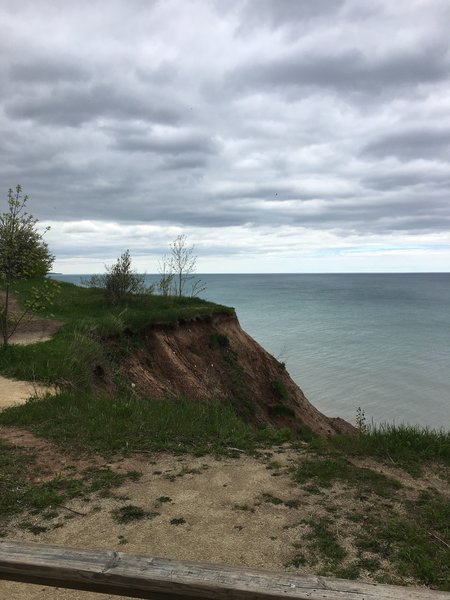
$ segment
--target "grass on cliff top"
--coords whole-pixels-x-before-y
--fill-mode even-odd
[[[86,288],[69,283],[54,280],[60,290],[50,305],[38,313],[42,316],[59,320],[66,324],[77,324],[81,321],[93,325],[106,335],[116,333],[118,317],[123,325],[131,329],[138,329],[156,323],[168,323],[175,322],[181,319],[188,319],[196,316],[221,312],[234,313],[233,309],[204,300],[200,298],[165,296],[153,294],[130,294],[123,303],[118,306],[112,306],[106,302],[102,290],[95,288]],[[38,287],[41,280],[37,279],[18,281],[13,287],[13,294],[20,302],[24,303],[33,285]]]
[[[130,343],[134,334],[156,323],[175,323],[181,320],[217,313],[234,313],[233,309],[196,298],[180,297],[166,297],[150,294],[130,295],[122,305],[115,307],[106,303],[102,291],[98,289],[84,288],[63,282],[57,282],[59,291],[51,305],[35,315],[55,319],[62,323],[62,327],[49,342],[29,345],[12,345],[0,348],[0,373],[10,377],[53,384],[69,384],[71,388],[86,390],[91,385],[92,365],[109,363],[115,358],[108,355],[104,342],[104,337],[115,336]],[[14,297],[23,305],[33,285],[39,285],[39,279],[18,282],[13,289]]]

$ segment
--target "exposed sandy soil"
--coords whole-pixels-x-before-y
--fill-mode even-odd
[[[61,325],[58,321],[34,316],[26,316],[21,322],[14,334],[10,338],[9,343],[16,344],[27,344],[45,341],[49,340],[60,327]],[[22,310],[17,302],[14,298],[10,297],[9,304],[11,313],[21,314]],[[4,298],[4,292],[0,291],[0,299]]]
[[[0,410],[5,407],[26,402],[31,397],[41,396],[54,391],[53,388],[32,382],[28,382],[6,378],[0,375]]]
[[[27,516],[26,519],[49,527],[48,531],[36,536],[17,527],[23,516],[16,519],[8,528],[8,538],[100,549],[114,549],[125,552],[239,565],[243,564],[255,566],[282,569],[289,556],[290,545],[286,543],[291,533],[282,527],[292,522],[295,516],[291,509],[261,502],[259,495],[262,491],[280,496],[280,479],[283,479],[282,490],[287,498],[296,496],[287,477],[273,477],[273,471],[267,470],[263,460],[259,461],[247,457],[220,460],[210,457],[176,457],[169,455],[142,454],[132,458],[110,463],[111,467],[123,472],[134,470],[142,472],[141,481],[128,483],[114,490],[114,496],[109,498],[93,497],[90,502],[75,500],[67,504],[67,508],[58,510],[58,516],[48,522],[42,522],[42,516]],[[114,596],[93,594],[6,582],[0,582],[0,598],[19,598],[29,600],[54,600],[58,599],[101,600]],[[66,468],[75,464],[43,441],[17,429],[9,432],[5,427],[0,433],[2,438],[31,448],[35,442],[39,445],[40,465],[62,474]],[[127,524],[119,524],[114,521],[110,511],[126,504],[138,505],[147,511],[161,513],[154,518]],[[288,464],[294,457],[280,449],[280,462]],[[169,524],[172,518],[183,518],[185,523],[178,525]],[[166,496],[170,501],[161,503],[157,499]],[[85,461],[81,460],[78,468],[86,467]],[[248,506],[249,511],[235,506]]]
[[[305,520],[332,515],[338,539],[348,553],[349,562],[357,556],[346,514],[355,508],[363,512],[368,508],[345,486],[337,483],[323,495],[312,494],[306,488],[293,482],[288,470],[308,455],[308,448],[297,450],[284,446],[261,452],[259,457],[222,458],[143,453],[105,463],[104,459],[67,456],[47,441],[15,428],[1,428],[0,437],[25,448],[38,450],[38,467],[49,476],[73,476],[74,468],[79,472],[92,465],[107,466],[122,473],[138,470],[142,475],[139,481],[128,481],[110,494],[95,494],[88,498],[72,500],[46,518],[41,514],[20,515],[2,528],[9,538],[93,549],[105,549],[155,556],[266,568],[281,571],[298,569],[288,564],[300,547],[308,554],[308,546],[303,535],[309,531]],[[0,581],[0,598],[18,598],[26,600],[113,600],[113,596],[101,595]],[[120,525],[115,519],[111,511],[129,504],[140,507],[149,513],[159,513],[142,520]],[[400,478],[405,487],[401,494],[407,497],[418,482],[401,471],[374,463],[370,467]],[[448,495],[450,484],[435,473],[422,480],[420,487],[437,486]],[[19,526],[23,521],[48,528],[37,536]],[[302,573],[317,573],[321,562],[313,567],[306,565],[299,568]],[[284,502],[276,505],[266,499],[271,496]],[[355,528],[365,528],[363,522],[350,525]],[[171,523],[171,519],[184,519],[179,525]],[[362,579],[371,580],[369,573]]]
[[[152,398],[185,397],[202,402],[208,402],[213,398],[231,401],[241,417],[258,425],[270,424],[276,427],[289,427],[295,431],[304,425],[319,435],[326,436],[336,433],[356,433],[355,427],[342,419],[328,417],[311,404],[297,384],[292,380],[284,366],[272,356],[242,329],[235,314],[214,314],[180,321],[174,326],[151,326],[141,333],[143,346],[128,353],[123,363],[127,375],[141,394]]]

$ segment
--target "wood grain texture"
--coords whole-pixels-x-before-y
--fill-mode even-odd
[[[450,600],[450,593],[433,591],[429,589],[369,584],[359,582],[252,569],[248,568],[125,554],[120,552],[83,550],[52,545],[44,545],[12,540],[0,540],[0,579],[112,594],[154,600],[185,600],[189,599],[220,600],[278,600],[284,598],[293,598],[304,600]]]

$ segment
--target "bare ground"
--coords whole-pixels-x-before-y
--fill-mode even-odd
[[[40,471],[49,476],[82,470],[91,465],[106,466],[121,473],[138,470],[142,475],[139,481],[128,481],[108,494],[94,494],[90,497],[70,501],[46,518],[41,514],[19,515],[2,528],[9,538],[64,545],[90,549],[107,549],[139,554],[266,568],[276,570],[299,570],[304,573],[317,573],[321,567],[320,560],[297,568],[290,563],[300,546],[308,556],[307,520],[331,515],[337,538],[347,552],[346,563],[358,556],[354,541],[355,530],[364,528],[364,523],[352,523],[345,519],[350,510],[368,510],[368,505],[355,498],[354,491],[341,484],[335,484],[322,495],[311,493],[304,487],[293,483],[289,469],[307,456],[307,450],[294,450],[285,446],[262,452],[256,458],[242,455],[238,458],[175,456],[167,454],[143,453],[105,463],[104,459],[68,456],[46,441],[18,428],[1,428],[0,438],[25,448],[37,450]],[[26,600],[105,600],[114,596],[102,595],[0,581],[0,598],[20,598]],[[404,498],[414,495],[422,488],[438,487],[444,493],[450,494],[450,482],[436,472],[419,480],[411,478],[402,471],[370,461],[370,467],[400,479],[404,486],[399,494]],[[111,511],[130,504],[141,508],[152,516],[145,519],[124,524],[118,523]],[[36,535],[20,527],[24,521],[47,529]],[[389,564],[383,564],[384,574],[390,574]],[[368,572],[362,579],[370,582],[373,578]],[[281,503],[275,504],[269,498],[279,499]]]
[[[16,344],[28,344],[50,340],[56,331],[61,327],[61,323],[55,320],[46,318],[41,318],[34,315],[26,315],[19,324],[15,332],[10,338],[9,343]],[[19,316],[24,311],[14,297],[9,297],[9,306],[10,314]],[[4,292],[0,290],[0,300],[4,299]]]
[[[37,397],[45,395],[47,393],[51,393],[55,390],[48,386],[33,382],[29,382],[6,378],[0,375],[0,409],[17,404],[21,404],[27,401],[31,397]]]

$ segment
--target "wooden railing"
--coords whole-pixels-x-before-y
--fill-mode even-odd
[[[119,552],[83,550],[52,545],[32,544],[20,541],[0,540],[0,579],[139,598],[158,600],[278,600],[285,598],[307,600],[450,600],[450,593],[425,589],[360,583],[360,582],[267,571],[245,568],[144,556],[135,556]]]

